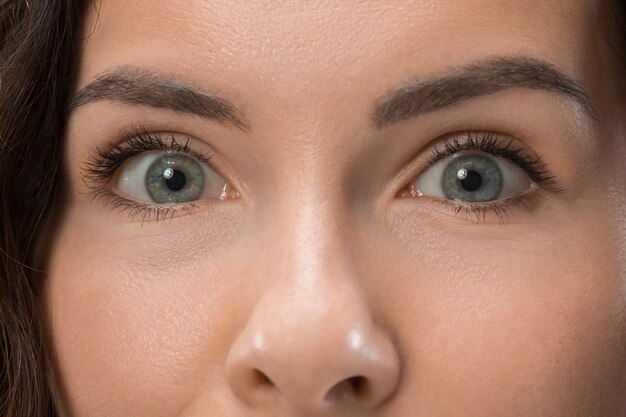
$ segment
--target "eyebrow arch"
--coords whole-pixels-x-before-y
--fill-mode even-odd
[[[153,108],[168,109],[176,112],[185,113],[197,116],[223,124],[230,122],[240,129],[246,131],[251,128],[232,104],[225,99],[204,93],[192,87],[180,83],[168,77],[135,67],[126,66],[98,75],[87,85],[78,91],[71,99],[68,108],[68,113],[86,104],[100,100],[116,101],[128,104],[148,106]]]
[[[596,118],[596,114],[586,93],[580,85],[548,62],[530,57],[498,57],[466,66],[457,72],[398,88],[386,97],[378,101],[371,118],[375,127],[381,129],[396,122],[416,117],[423,114],[443,109],[472,98],[492,94],[512,88],[525,88],[560,93],[571,99],[585,110],[592,118]]]

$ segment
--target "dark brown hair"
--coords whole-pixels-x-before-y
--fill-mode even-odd
[[[48,380],[48,361],[39,314],[36,305],[36,286],[32,267],[34,242],[42,219],[47,212],[57,184],[65,120],[64,111],[72,81],[72,71],[78,50],[76,36],[86,0],[0,0],[0,416],[25,417],[49,416],[54,414]],[[610,7],[609,18],[615,21],[610,27],[612,43],[626,69],[626,2],[616,0]]]
[[[46,416],[52,408],[47,380],[47,362],[36,304],[31,271],[33,243],[39,224],[49,205],[58,172],[67,88],[71,81],[72,59],[75,53],[74,34],[79,22],[81,1],[63,0],[0,0],[0,412],[1,416],[29,417]]]
[[[599,22],[606,28],[607,36],[610,45],[616,54],[618,59],[621,64],[622,70],[626,72],[626,0],[616,0],[603,3],[605,9],[601,15],[601,19],[607,20],[604,22]]]

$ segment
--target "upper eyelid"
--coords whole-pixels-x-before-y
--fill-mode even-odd
[[[459,131],[442,135],[433,141],[428,149],[421,151],[397,176],[403,180],[397,182],[395,195],[399,194],[429,168],[438,162],[460,151],[473,150],[486,153],[496,157],[502,157],[521,167],[536,185],[554,194],[566,193],[568,189],[562,186],[559,181],[546,164],[530,147],[523,144],[506,134],[494,131],[483,130],[475,131]],[[501,151],[508,147],[510,154]],[[470,141],[474,141],[472,145],[468,146]],[[419,170],[416,165],[422,166]]]
[[[444,136],[434,147],[434,153],[429,159],[429,163],[433,164],[442,159],[443,159],[457,151],[464,150],[475,150],[490,153],[484,149],[490,147],[494,151],[505,149],[517,154],[523,151],[527,152],[531,151],[526,147],[521,147],[517,144],[513,149],[514,139],[508,138],[506,145],[502,144],[505,139],[501,138],[506,135],[491,131],[477,132],[469,131],[462,133],[455,133]],[[444,146],[442,150],[440,146]]]
[[[121,165],[128,159],[150,151],[173,151],[186,153],[194,157],[214,170],[218,171],[210,161],[215,155],[213,151],[201,152],[192,146],[193,142],[189,136],[175,132],[158,132],[152,133],[141,126],[137,128],[121,129],[119,135],[122,139],[119,143],[110,141],[105,147],[96,146],[90,150],[88,159],[81,167],[82,174],[93,183],[112,178]]]

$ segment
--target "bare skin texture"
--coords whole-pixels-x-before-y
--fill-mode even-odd
[[[85,24],[77,91],[66,137],[64,185],[40,248],[48,272],[40,298],[47,316],[55,373],[55,397],[61,417],[260,416],[626,416],[626,237],[624,170],[626,127],[623,77],[605,37],[596,3],[566,0],[267,1],[103,0],[99,9],[90,8]],[[96,184],[84,175],[96,149],[124,142],[120,130],[134,131],[139,126],[153,134],[173,132],[195,152],[212,155],[210,163],[231,187],[230,198],[203,197],[191,208],[170,207],[165,220],[156,221],[154,211],[129,213],[128,205],[112,207],[110,194],[93,199],[93,187],[120,194],[115,178]],[[430,156],[443,138],[467,132],[496,132],[539,157],[565,192],[557,193],[536,186],[523,203],[510,203],[505,212],[456,210],[460,203],[407,192],[407,187],[427,170]],[[499,59],[523,58],[548,64],[584,89],[587,98],[537,85],[527,77],[491,92],[484,76],[481,94],[468,94],[440,108],[432,108],[436,96],[423,98],[419,113],[377,121],[376,107],[406,85],[430,83]],[[189,99],[171,100],[171,91],[197,91],[228,103],[221,113],[212,106],[190,115]],[[142,87],[166,86],[167,93],[132,101]],[[108,88],[84,90],[97,79],[114,73]]]

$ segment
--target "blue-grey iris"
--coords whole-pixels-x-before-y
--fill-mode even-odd
[[[482,202],[491,201],[497,199],[501,192],[503,187],[503,179],[501,170],[497,163],[490,157],[474,154],[468,155],[461,155],[452,159],[445,168],[442,178],[442,189],[446,198],[459,201],[476,202]]]
[[[148,168],[145,180],[146,190],[154,202],[159,203],[180,203],[198,200],[202,193],[204,185],[204,175],[201,163],[191,156],[181,153],[165,153],[157,157]]]

